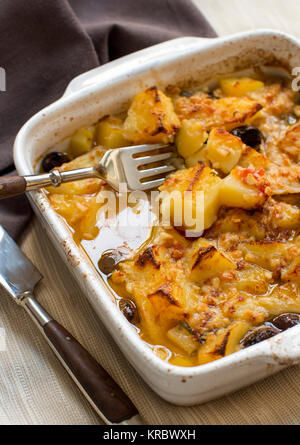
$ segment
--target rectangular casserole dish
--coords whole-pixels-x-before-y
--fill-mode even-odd
[[[17,136],[14,147],[14,159],[19,175],[33,174],[39,158],[53,145],[68,137],[80,126],[92,124],[108,113],[112,114],[126,108],[134,95],[148,87],[155,85],[162,89],[169,85],[191,80],[201,80],[205,82],[218,76],[245,69],[254,65],[282,66],[291,72],[293,67],[300,65],[300,42],[283,33],[267,30],[257,30],[224,38],[208,39],[187,37],[173,40],[141,51],[85,73],[72,80],[62,98],[33,116],[22,128]],[[61,218],[55,213],[43,191],[29,192],[29,198],[34,210],[96,312],[126,357],[152,389],[167,401],[181,405],[190,405],[209,400],[252,383],[300,361],[300,326],[296,326],[270,339],[216,361],[196,367],[177,367],[161,360],[139,337],[135,329],[130,325],[114,303],[113,295],[89,259],[74,241],[71,232]]]

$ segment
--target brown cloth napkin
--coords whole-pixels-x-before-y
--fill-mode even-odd
[[[0,175],[15,174],[12,153],[13,141],[19,129],[33,114],[60,97],[70,80],[75,76],[96,66],[151,45],[174,38],[187,35],[214,37],[216,34],[198,10],[190,0],[52,0],[46,2],[42,0],[0,0],[0,66],[6,70],[7,91],[0,94]],[[17,238],[23,230],[31,215],[31,209],[26,198],[23,196],[0,201],[0,222],[13,237]]]

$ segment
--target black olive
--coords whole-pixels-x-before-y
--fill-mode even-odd
[[[271,321],[272,324],[277,328],[281,330],[285,330],[294,326],[300,323],[300,316],[299,314],[291,313],[286,313],[278,316]]]
[[[255,148],[260,145],[263,139],[263,135],[257,127],[246,125],[232,129],[231,134],[240,138],[244,144],[253,148]]]
[[[190,98],[188,97],[192,97],[194,93],[191,92],[187,90],[181,90],[180,95],[181,96]]]
[[[98,266],[101,272],[102,272],[107,275],[111,274],[114,270],[122,258],[121,254],[118,250],[114,249],[109,249],[102,253],[102,254],[98,262]]]
[[[241,343],[244,348],[248,347],[258,343],[269,338],[270,338],[279,333],[280,332],[276,329],[269,326],[262,326],[253,330],[242,339]]]
[[[132,300],[128,299],[122,299],[120,300],[119,301],[119,307],[121,311],[125,317],[129,322],[137,322],[138,320],[138,313],[137,308],[135,304]]]
[[[44,158],[42,162],[42,168],[45,172],[49,172],[54,168],[61,166],[62,164],[71,161],[66,153],[58,152],[49,152]]]

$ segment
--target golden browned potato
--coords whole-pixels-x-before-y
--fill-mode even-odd
[[[67,220],[69,224],[73,226],[79,223],[82,218],[88,213],[90,206],[95,200],[95,198],[87,196],[76,195],[50,194],[49,199],[51,204],[57,212]]]
[[[300,226],[300,210],[298,204],[290,204],[286,202],[282,202],[269,198],[266,202],[263,208],[263,212],[262,223],[267,227],[275,229],[292,230],[290,229],[298,230]]]
[[[90,203],[88,211],[81,220],[79,224],[78,230],[82,239],[88,240],[92,240],[96,238],[99,232],[99,228],[97,226],[97,215],[101,205],[101,204],[97,201],[96,196]]]
[[[152,87],[134,97],[133,101],[128,111],[127,117],[124,122],[123,133],[124,138],[137,144],[152,143],[168,143],[173,141],[176,132],[180,126],[180,122],[174,111],[173,103],[170,98],[166,96],[163,92],[156,87]]]
[[[290,112],[293,110],[295,104],[294,100],[296,92],[295,92],[290,88],[284,87],[281,82],[277,82],[266,85],[262,88],[248,93],[247,97],[259,102],[263,108],[263,114],[266,115],[280,116],[285,113]]]
[[[174,198],[170,199],[169,195],[163,200],[162,205],[166,212],[170,212],[172,221],[175,226],[180,226],[180,221],[184,229],[193,231],[196,227],[187,225],[187,216],[184,212],[185,209],[192,217],[202,221],[202,230],[211,226],[217,218],[217,214],[219,207],[219,189],[221,180],[216,173],[207,166],[202,163],[198,163],[195,167],[183,170],[179,170],[169,177],[160,188],[161,191],[165,191],[173,194]],[[197,195],[197,192],[203,192],[203,194]]]
[[[273,291],[273,292],[263,297],[260,297],[260,305],[265,308],[267,312],[269,317],[272,317],[286,312],[290,312],[299,313],[299,294],[297,295],[298,290],[293,285],[293,283],[287,283],[282,286],[277,286]],[[289,276],[284,277],[282,272],[282,279],[288,281],[293,278],[295,277]],[[293,265],[300,262],[297,257]],[[299,269],[296,276],[299,280]]]
[[[193,335],[192,331],[187,322],[181,322],[173,328],[168,331],[167,334],[168,339],[172,341],[176,345],[185,351],[189,354],[191,354],[197,350],[199,346],[199,342],[197,341],[196,336]]]
[[[262,168],[267,169],[270,163],[269,159],[261,153],[257,152],[256,150],[248,146],[245,146],[238,162],[238,165],[244,168],[250,168],[257,169]]]
[[[242,270],[239,271],[234,279],[228,282],[224,281],[224,287],[230,290],[234,287],[237,291],[241,292],[245,292],[249,294],[264,295],[268,291],[269,285],[273,283],[272,274],[269,270],[266,270],[253,264],[246,264]]]
[[[118,118],[110,116],[100,121],[96,128],[96,140],[98,145],[101,145],[108,149],[111,149],[130,145],[129,141],[125,139],[122,132],[123,128],[122,120]]]
[[[238,162],[240,158],[242,151],[245,146],[240,138],[234,136],[223,129],[217,128],[211,130],[208,140],[207,145],[207,157],[212,164],[213,167],[221,170],[225,173],[229,173]]]
[[[255,242],[246,242],[241,245],[244,252],[244,257],[248,262],[256,264],[265,269],[274,271],[279,268],[286,264],[289,253],[289,244],[279,241],[268,241],[262,240]]]
[[[246,95],[247,93],[258,90],[264,87],[264,83],[262,81],[253,79],[248,77],[243,77],[239,78],[226,78],[220,80],[220,85],[223,92],[226,96],[232,96],[241,97]]]
[[[230,97],[226,97],[219,99],[212,99],[205,96],[197,94],[189,98],[183,97],[177,99],[175,107],[176,112],[181,120],[188,119],[199,119],[203,125],[204,129],[210,129],[214,127],[223,127],[228,130],[243,124],[260,110],[262,109],[262,105],[254,100],[248,98]]]
[[[229,328],[225,329],[221,329],[216,333],[209,333],[206,338],[206,342],[199,347],[198,354],[198,364],[204,364],[225,356],[234,352],[239,349],[238,343],[245,335],[249,329],[250,325],[244,321],[239,321],[232,324]]]
[[[198,284],[203,284],[206,280],[217,276],[221,276],[225,271],[236,270],[236,265],[227,257],[214,246],[212,245],[201,246],[202,240],[199,248],[196,242],[196,249],[193,247],[190,261],[191,263],[189,274],[189,278],[194,282]]]
[[[271,193],[269,183],[265,176],[265,172],[263,168],[255,170],[256,169],[250,169],[239,167],[235,167],[227,177],[223,179],[220,188],[220,204],[229,207],[239,207],[245,209],[251,209],[256,208],[262,205]]]
[[[292,261],[285,267],[281,270],[281,278],[284,282],[288,282],[293,281],[300,283],[300,253],[298,250],[296,258],[292,259]]]
[[[184,159],[189,157],[202,148],[207,139],[208,134],[203,128],[203,126],[200,120],[192,119],[190,120],[184,120],[180,129],[176,137],[176,145],[178,152]]]
[[[92,149],[94,145],[95,133],[95,126],[89,127],[83,127],[78,129],[73,135],[70,140],[69,153],[72,158],[75,158],[84,154],[88,152]]]
[[[194,167],[200,162],[202,162],[210,166],[210,161],[208,160],[207,153],[207,144],[197,151],[192,155],[186,158],[185,159],[185,164],[187,168]]]
[[[96,225],[97,219],[97,213],[101,205],[97,201],[95,195],[74,195],[52,194],[49,196],[50,202],[53,207],[79,234],[81,239],[93,240],[98,234],[99,230]]]

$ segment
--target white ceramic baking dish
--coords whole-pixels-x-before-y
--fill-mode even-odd
[[[160,44],[87,72],[72,80],[61,99],[41,111],[29,120],[18,133],[14,147],[14,159],[19,174],[26,175],[34,173],[37,161],[49,147],[69,136],[80,126],[94,123],[103,115],[120,111],[120,107],[124,108],[135,94],[147,87],[154,85],[163,88],[170,84],[196,79],[206,81],[217,76],[255,65],[272,65],[280,63],[289,69],[300,64],[300,42],[285,34],[268,30],[260,30],[222,38],[210,39],[186,37]],[[140,338],[115,305],[109,289],[85,254],[77,247],[67,226],[51,207],[43,191],[29,193],[31,204],[57,248],[103,323],[130,362],[154,391],[168,401],[182,405],[190,405],[209,400],[254,382],[300,360],[300,326],[294,327],[271,339],[211,363],[196,367],[186,368],[171,365],[161,360]]]

